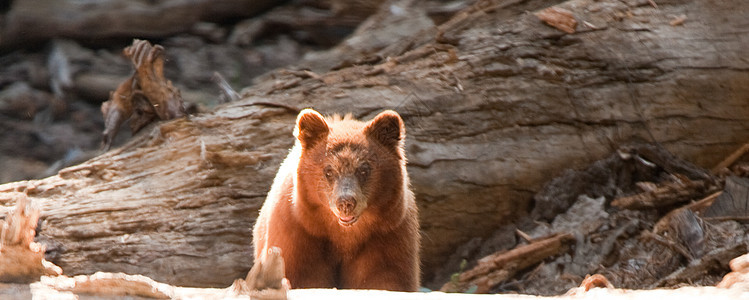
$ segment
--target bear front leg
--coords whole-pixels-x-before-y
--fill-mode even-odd
[[[341,288],[350,289],[374,289],[396,291],[407,291],[411,292],[418,291],[420,271],[417,251],[417,247],[413,245],[379,245],[374,247],[368,246],[352,259],[343,263],[340,276]]]
[[[331,288],[335,287],[335,270],[328,256],[324,251],[325,247],[320,240],[305,235],[295,234],[287,234],[278,239],[273,239],[269,244],[280,248],[285,264],[286,277],[289,281],[292,288]]]

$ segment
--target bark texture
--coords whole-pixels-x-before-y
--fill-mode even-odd
[[[748,8],[739,1],[659,1],[656,9],[649,1],[573,0],[558,5],[579,20],[575,33],[570,35],[547,25],[532,13],[561,1],[483,1],[456,15],[452,20],[387,47],[380,58],[313,77],[278,72],[244,91],[242,100],[218,107],[215,111],[158,124],[146,129],[127,144],[49,178],[1,185],[0,191],[26,192],[43,210],[38,240],[48,245],[47,258],[71,274],[89,274],[99,271],[138,273],[169,284],[196,286],[226,286],[245,275],[252,265],[250,230],[277,168],[293,142],[292,131],[295,115],[284,108],[252,104],[260,102],[314,108],[324,113],[351,112],[358,118],[370,118],[385,108],[396,109],[406,121],[408,168],[421,213],[424,276],[429,279],[456,247],[472,238],[487,236],[498,227],[526,214],[533,208],[532,196],[549,180],[566,168],[579,168],[614,151],[619,145],[637,141],[655,142],[678,156],[702,166],[712,166],[749,138],[749,63],[745,59]],[[13,202],[0,194],[0,203],[7,207]],[[671,22],[684,14],[686,20]]]

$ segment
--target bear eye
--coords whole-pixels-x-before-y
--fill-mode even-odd
[[[327,180],[330,181],[332,180],[334,175],[333,170],[331,166],[326,166],[328,167],[324,168],[324,174]]]
[[[356,173],[357,178],[362,182],[366,180],[369,176],[371,171],[371,166],[367,163],[363,164],[357,168]]]

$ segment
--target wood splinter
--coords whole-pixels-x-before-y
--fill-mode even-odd
[[[683,176],[678,176],[676,181],[661,184],[645,192],[630,196],[614,199],[610,205],[625,209],[642,209],[663,207],[681,202],[684,202],[702,195],[711,187],[707,180],[691,180]]]
[[[593,288],[607,288],[612,289],[615,287],[610,283],[606,277],[600,274],[595,274],[593,275],[586,275],[585,279],[581,283],[579,287],[575,288],[569,290],[565,295],[569,296],[574,295],[579,295],[583,294]]]
[[[25,194],[20,194],[16,199],[16,206],[14,211],[8,214],[5,221],[0,221],[0,282],[19,283],[30,283],[39,280],[40,276],[47,275],[56,276],[62,274],[62,269],[44,259],[45,247],[41,244],[34,242],[35,230],[39,216],[39,210],[28,207],[29,201]]]
[[[559,30],[569,34],[575,33],[577,24],[577,22],[572,12],[568,10],[562,8],[554,7],[550,7],[535,13],[536,17],[547,24]]]
[[[132,45],[123,49],[123,54],[131,61],[135,68],[133,75],[119,85],[115,91],[110,94],[110,99],[102,104],[101,109],[105,122],[105,129],[103,133],[103,149],[108,150],[122,123],[129,119],[132,134],[136,133],[142,128],[156,120],[169,120],[185,116],[186,112],[180,90],[173,86],[170,80],[166,79],[163,72],[164,64],[164,48],[159,45],[151,45],[148,41],[135,39]]]
[[[711,173],[716,174],[729,167],[732,165],[740,158],[749,151],[749,143],[746,143],[736,150],[722,161],[714,167],[711,171]]]
[[[746,254],[735,258],[730,261],[729,265],[732,271],[724,276],[723,280],[716,285],[719,288],[730,288],[733,286],[741,286],[745,288],[749,287],[749,254]]]
[[[245,279],[237,279],[228,289],[228,293],[236,295],[249,295],[251,299],[272,300],[283,300],[287,299],[287,293],[290,288],[290,283],[285,277],[285,266],[280,249],[276,247],[271,247],[267,252],[263,259],[255,263]]]

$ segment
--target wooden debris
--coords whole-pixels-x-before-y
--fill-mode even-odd
[[[284,69],[279,72],[280,74],[285,75],[291,75],[304,79],[312,78],[313,79],[320,79],[321,81],[321,76],[318,74],[309,70],[290,70]]]
[[[691,180],[704,180],[711,183],[715,181],[708,172],[674,156],[662,147],[646,144],[634,144],[621,147],[607,158],[596,162],[592,164],[584,170],[567,172],[551,181],[538,193],[533,197],[536,204],[532,214],[535,218],[551,219],[567,210],[581,194],[596,195],[602,195],[611,200],[621,194],[623,188],[633,185],[638,181],[658,182],[663,180],[661,174],[682,174]],[[653,186],[646,183],[637,185],[644,191]],[[700,194],[695,197],[704,196]]]
[[[593,275],[586,275],[585,279],[581,283],[581,284],[578,288],[574,288],[568,291],[565,295],[571,296],[572,295],[580,295],[588,291],[593,288],[607,288],[612,289],[615,287],[610,283],[606,277],[600,274],[595,274]]]
[[[746,180],[742,178],[729,177],[727,181],[725,191],[713,193],[699,201],[681,207],[670,212],[659,220],[653,227],[652,232],[645,232],[643,236],[650,238],[666,246],[685,257],[690,261],[688,265],[677,270],[653,284],[650,288],[673,286],[683,282],[688,282],[690,278],[699,278],[713,271],[717,262],[722,265],[730,259],[747,251],[747,245],[738,239],[733,245],[727,244],[720,248],[711,251],[705,246],[705,242],[708,238],[704,222],[694,213],[701,213],[702,216],[709,215],[708,211],[733,212],[742,210],[733,208],[737,203],[731,201],[731,193],[746,193]],[[718,198],[723,203],[730,203],[731,208],[718,204]],[[701,219],[711,219],[705,217]]]
[[[714,193],[701,200],[676,209],[663,216],[653,227],[651,232],[642,233],[647,237],[668,247],[685,257],[690,261],[701,258],[705,252],[705,243],[706,237],[702,222],[697,216],[695,212],[710,204],[721,193]]]
[[[476,287],[475,293],[488,293],[493,288],[505,281],[511,278],[518,272],[540,262],[548,257],[556,255],[566,250],[568,243],[574,240],[573,235],[569,233],[559,233],[547,237],[534,240],[529,244],[520,246],[508,251],[500,252],[490,255],[479,260],[477,266],[461,274],[458,278],[457,282],[448,282],[439,290],[447,292],[456,292],[465,291],[474,286]]]
[[[269,102],[261,101],[255,101],[257,102],[252,102],[240,105],[238,106],[262,106],[275,107],[282,108],[292,113],[297,114],[301,111],[301,109],[297,107],[280,103]]]
[[[658,189],[658,185],[652,182],[636,182],[635,184],[638,188],[644,192],[652,192]]]
[[[116,273],[98,272],[92,275],[83,275],[72,277],[62,276],[62,269],[44,260],[45,247],[38,243],[33,242],[36,226],[39,216],[38,210],[28,208],[29,201],[24,194],[18,194],[15,211],[7,215],[6,222],[0,221],[0,282],[19,283],[29,283],[41,280],[42,284],[58,292],[71,292],[75,294],[87,294],[99,296],[131,296],[164,299],[176,297],[174,286],[157,282],[147,276]],[[225,296],[249,295],[253,299],[283,300],[291,286],[285,276],[283,259],[279,248],[270,248],[264,260],[255,264],[244,281],[239,278],[230,288],[225,290]]]
[[[729,168],[731,169],[724,169],[718,173],[718,176],[727,175],[733,175],[741,177],[745,177],[749,178],[749,162],[738,162],[740,163],[736,163]]]
[[[719,191],[714,193],[707,196],[701,200],[689,204],[685,206],[687,208],[695,212],[701,212],[705,210],[706,208],[711,206],[717,197],[723,193],[722,191]]]
[[[16,204],[15,211],[8,214],[5,221],[0,221],[0,282],[28,283],[36,281],[43,275],[59,275],[63,272],[59,267],[49,262],[44,259],[45,247],[33,241],[35,234],[35,230],[39,216],[39,211],[28,207],[29,201],[24,194],[19,194],[16,198]]]
[[[663,169],[670,174],[681,174],[690,179],[712,180],[711,175],[702,168],[698,167],[691,163],[683,160],[677,157],[672,153],[668,151],[661,146],[644,144],[639,145],[625,146],[621,147],[618,151],[620,155],[625,156],[632,157],[644,164],[650,164],[654,167],[658,167]]]
[[[577,24],[573,14],[568,10],[562,8],[554,7],[550,7],[535,13],[536,16],[547,24],[569,34],[575,33]]]
[[[163,73],[164,57],[164,48],[159,45],[152,46],[148,41],[135,39],[132,45],[123,49],[123,54],[130,59],[135,67],[135,73],[119,85],[117,89],[110,94],[110,99],[102,104],[101,108],[105,121],[105,129],[103,133],[103,147],[108,150],[112,141],[118,132],[121,124],[130,119],[131,132],[134,134],[147,125],[157,119],[168,120],[185,116],[186,112],[180,92],[171,82],[165,78]]]
[[[671,20],[669,23],[672,26],[678,26],[683,25],[687,18],[687,16],[682,14],[683,15],[680,15]]]
[[[733,164],[740,158],[749,151],[749,143],[746,143],[736,150],[722,161],[714,167],[711,171],[714,175],[724,170],[729,167]]]
[[[692,259],[696,258],[700,258],[704,255],[706,238],[704,229],[700,219],[689,209],[676,209],[670,217],[669,228],[666,230],[671,233],[669,236],[685,246]]]
[[[285,277],[285,267],[280,248],[275,247],[269,248],[267,254],[262,261],[255,263],[245,279],[236,279],[228,291],[237,295],[248,295],[253,299],[276,300],[283,300],[287,299],[287,293],[290,288],[290,283]]]
[[[102,141],[104,146],[108,149],[111,145],[112,140],[119,130],[121,124],[125,122],[133,113],[134,81],[134,77],[131,77],[121,83],[115,91],[111,92],[109,100],[102,103],[101,109],[105,122],[105,129],[102,134]]]
[[[124,55],[130,59],[136,69],[135,75],[137,79],[137,85],[153,108],[157,116],[162,120],[168,120],[184,116],[185,112],[182,98],[178,89],[173,86],[171,81],[167,80],[164,76],[163,72],[164,58],[164,48],[159,45],[151,45],[148,41],[135,39],[132,45],[123,50]]]
[[[221,92],[221,96],[219,98],[219,103],[224,103],[233,102],[239,100],[241,97],[229,84],[222,75],[218,72],[213,72],[212,80],[216,83],[219,88]]]
[[[729,265],[732,271],[724,276],[723,280],[715,286],[721,288],[730,288],[735,286],[739,286],[745,289],[749,288],[749,254],[745,254],[735,258],[730,261]]]
[[[652,239],[668,247],[677,252],[691,261],[702,256],[704,252],[704,230],[694,214],[691,210],[680,208],[669,213],[656,223],[651,232],[644,232],[644,236]]]
[[[728,219],[745,221],[749,220],[749,179],[740,177],[730,176],[726,180],[724,191],[716,198],[713,204],[704,211],[703,218],[710,220],[728,220]]]
[[[710,186],[709,182],[702,180],[691,180],[683,176],[678,176],[676,181],[665,183],[654,189],[636,195],[618,198],[612,201],[610,205],[625,209],[642,209],[663,207],[687,201],[699,197],[708,190]]]
[[[532,237],[528,235],[528,234],[524,232],[519,229],[517,229],[516,227],[515,232],[518,236],[519,237],[527,242],[531,242],[532,241]]]
[[[659,243],[664,246],[672,250],[686,258],[690,261],[694,261],[694,258],[684,246],[678,243],[672,239],[664,237],[660,235],[650,232],[646,231],[642,233],[642,237],[652,240]]]
[[[66,276],[50,277],[42,277],[42,283],[53,288],[58,291],[62,291],[71,292],[75,294],[88,294],[100,296],[131,296],[161,299],[168,299],[173,297],[173,287],[169,285],[157,282],[150,278],[140,275],[129,275],[122,273],[114,273],[98,272],[92,275],[81,275],[71,278]]]
[[[725,265],[732,259],[747,252],[747,245],[737,240],[736,244],[722,248],[714,250],[705,254],[702,258],[691,262],[687,265],[662,278],[648,288],[669,287],[673,287],[685,282],[690,282],[694,278],[701,278],[715,271],[716,264]],[[727,274],[724,281],[728,278]]]

